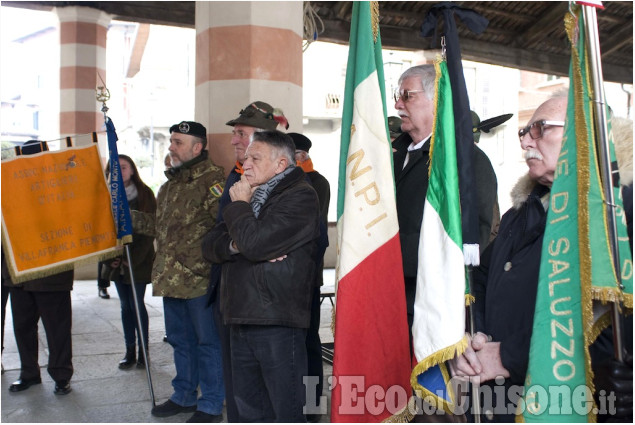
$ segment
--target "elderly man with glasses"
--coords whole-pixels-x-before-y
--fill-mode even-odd
[[[428,182],[428,173],[430,142],[434,117],[435,70],[433,65],[419,65],[408,69],[399,78],[399,89],[395,94],[395,107],[402,122],[401,126],[402,134],[393,141],[395,178],[398,220],[403,262],[408,319],[409,326],[412,326],[418,259],[419,237]],[[492,225],[494,206],[496,202],[497,182],[495,173],[487,156],[475,145],[473,162],[476,179],[479,215],[479,228],[481,251],[488,245]]]
[[[543,240],[551,191],[563,141],[567,102],[566,97],[553,97],[539,106],[527,126],[519,130],[519,138],[529,172],[519,180],[512,191],[513,207],[503,215],[498,236],[481,256],[481,266],[474,271],[475,293],[475,324],[478,331],[465,353],[449,364],[452,374],[459,377],[478,376],[482,387],[487,386],[492,397],[483,397],[482,403],[483,421],[513,422],[526,377],[532,332]],[[598,422],[631,422],[633,413],[632,388],[632,316],[626,318],[627,330],[623,334],[623,342],[626,349],[625,362],[611,362],[613,355],[611,328],[606,328],[590,348],[593,368],[596,400],[605,396],[604,402],[598,403],[600,408]],[[628,123],[615,141],[627,154],[624,163],[618,164],[627,182],[632,178],[632,124]]]
[[[472,345],[461,357],[449,363],[452,375],[462,377],[479,375],[482,386],[498,387],[498,391],[492,391],[494,400],[489,399],[483,407],[482,421],[513,422],[517,403],[522,391],[527,369],[542,247],[551,187],[563,139],[567,102],[566,97],[556,97],[548,100],[538,107],[527,126],[519,130],[520,142],[529,172],[521,178],[512,190],[513,207],[503,215],[498,235],[481,256],[481,265],[474,271],[475,291],[475,318],[477,333],[472,341]]]

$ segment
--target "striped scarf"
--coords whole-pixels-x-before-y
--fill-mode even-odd
[[[264,204],[267,200],[270,194],[273,190],[283,178],[287,175],[292,172],[295,167],[294,165],[291,165],[282,172],[278,174],[273,177],[268,181],[259,186],[254,192],[251,199],[250,203],[253,211],[256,218],[258,218],[261,209]]]

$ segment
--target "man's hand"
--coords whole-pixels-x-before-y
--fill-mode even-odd
[[[460,356],[453,359],[448,362],[452,376],[460,378],[466,378],[480,374],[482,370],[482,366],[473,347],[475,341],[481,342],[482,341],[487,342],[487,336],[482,333],[477,333],[472,339],[468,334],[468,346],[465,352]]]
[[[256,188],[251,188],[251,186],[244,175],[242,175],[240,180],[232,185],[229,191],[231,201],[241,201],[250,202],[252,195]]]
[[[472,347],[476,352],[477,357],[482,367],[482,370],[479,375],[481,382],[485,382],[494,379],[498,376],[506,378],[510,377],[510,373],[502,364],[500,353],[500,342],[488,342],[481,340],[473,341]]]
[[[283,256],[268,260],[268,261],[274,263],[272,262],[281,261],[287,258],[287,255],[286,254],[284,255]]]

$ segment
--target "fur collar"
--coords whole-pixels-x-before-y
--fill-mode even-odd
[[[514,186],[510,194],[512,201],[512,208],[519,209],[526,201],[528,197],[536,185],[536,182],[530,178],[528,172],[526,175],[522,176]]]
[[[633,182],[633,124],[631,120],[623,118],[616,117],[612,119],[612,128],[614,140],[616,157],[620,176],[620,185],[627,186]]]
[[[521,177],[515,185],[512,190],[510,194],[512,201],[512,208],[516,210],[520,209],[527,200],[529,196],[538,184],[538,183],[531,178],[528,173]],[[549,205],[549,200],[550,192],[547,192],[541,199],[543,206],[546,212]]]

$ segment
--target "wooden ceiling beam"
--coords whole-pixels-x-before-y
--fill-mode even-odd
[[[568,2],[554,2],[547,12],[541,15],[540,19],[536,19],[535,22],[522,33],[516,37],[517,46],[522,47],[529,46],[545,38],[548,31],[558,25],[562,27],[564,26],[563,21],[564,14],[568,11]]]
[[[570,62],[569,57],[560,55],[529,50],[524,48],[507,47],[496,43],[490,43],[468,39],[461,39],[462,57],[467,60],[557,75],[567,76]],[[430,39],[419,36],[418,31],[406,30],[381,26],[382,47],[386,49],[405,50],[430,50]],[[341,44],[347,44],[344,40],[348,40],[350,28],[347,22],[324,19],[325,31],[319,36],[319,40]],[[632,83],[633,79],[632,67],[628,67],[606,64],[603,68],[605,80]]]
[[[490,6],[490,4],[494,4],[498,2],[484,2],[478,3],[474,2],[473,6],[469,6],[482,15],[487,14],[496,15],[509,20],[514,21],[521,21],[520,24],[524,25],[528,24],[533,21],[533,17],[516,13],[510,12],[503,10]]]
[[[352,8],[352,3],[347,1],[340,1],[335,3],[334,9],[334,16],[339,19],[343,20],[347,20],[348,16],[351,12]]]
[[[628,43],[632,43],[632,27],[622,26],[619,30],[611,34],[611,37],[603,42],[603,40],[600,40],[601,50],[601,55],[610,55]]]

